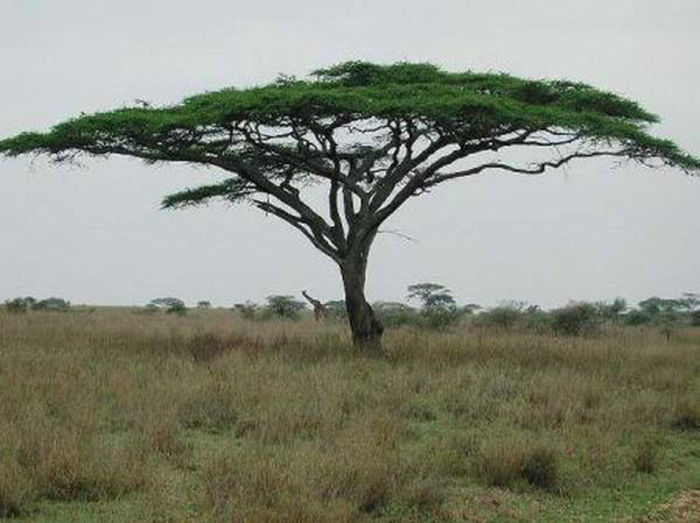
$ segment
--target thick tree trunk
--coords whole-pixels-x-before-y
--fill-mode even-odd
[[[344,285],[346,306],[354,345],[362,351],[373,354],[382,354],[381,340],[384,328],[376,317],[372,308],[365,298],[364,293],[366,262],[359,260],[354,261],[345,261],[341,266],[341,272]]]

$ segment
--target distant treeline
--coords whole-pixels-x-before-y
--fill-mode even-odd
[[[419,283],[407,287],[407,298],[415,304],[380,301],[373,304],[374,311],[386,327],[411,326],[439,330],[464,322],[474,326],[504,329],[526,329],[540,332],[551,331],[558,334],[577,335],[593,333],[605,324],[624,325],[657,325],[664,329],[685,325],[700,326],[700,295],[696,293],[685,293],[679,298],[652,297],[639,302],[636,307],[630,307],[622,297],[609,302],[572,302],[563,307],[547,310],[526,302],[509,301],[492,308],[483,308],[474,302],[458,306],[449,289],[442,285],[433,283]],[[263,304],[248,301],[234,305],[231,309],[244,319],[254,321],[264,321],[273,319],[294,321],[300,319],[306,304],[290,295],[270,295]],[[39,300],[32,297],[20,297],[5,301],[5,310],[10,313],[26,313],[32,311],[66,312],[72,309],[70,302],[61,298],[53,297]],[[138,313],[151,314],[162,312],[168,314],[185,315],[189,310],[184,301],[173,297],[155,298],[143,307],[137,309]],[[345,321],[347,317],[344,300],[334,300],[324,303],[327,318],[332,321]],[[195,308],[201,310],[212,309],[210,301],[199,301]]]

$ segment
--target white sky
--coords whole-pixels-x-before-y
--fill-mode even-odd
[[[700,3],[696,0],[502,0],[364,1],[200,0],[194,3],[160,0],[1,0],[0,5],[0,137],[27,130],[43,130],[77,113],[111,109],[144,98],[156,104],[173,103],[188,95],[232,85],[244,86],[271,81],[281,72],[303,76],[313,69],[352,59],[391,63],[399,60],[432,62],[449,70],[492,70],[533,78],[564,78],[586,82],[637,100],[663,119],[653,130],[700,156],[700,32]],[[373,248],[366,291],[370,300],[403,300],[407,285],[424,281],[443,283],[453,290],[459,301],[491,305],[510,298],[554,307],[571,299],[598,300],[623,296],[634,302],[651,295],[674,296],[700,288],[700,180],[671,171],[630,167],[616,168],[608,161],[573,163],[564,171],[526,178],[503,174],[485,175],[449,184],[410,202],[385,227],[416,239],[416,244],[390,234],[381,235]],[[20,295],[53,296],[97,304],[138,304],[165,295],[226,305],[275,293],[299,294],[302,288],[324,300],[342,297],[337,268],[289,226],[248,207],[218,205],[187,211],[159,211],[159,202],[166,193],[216,177],[216,171],[167,166],[151,167],[126,159],[87,161],[81,169],[21,158],[0,162],[0,300]]]

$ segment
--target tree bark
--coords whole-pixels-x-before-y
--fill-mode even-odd
[[[381,322],[377,319],[371,306],[366,300],[364,294],[366,267],[366,261],[361,259],[357,260],[344,260],[341,264],[341,273],[344,285],[346,307],[352,334],[353,344],[362,351],[376,356],[382,353],[381,340],[384,328]]]

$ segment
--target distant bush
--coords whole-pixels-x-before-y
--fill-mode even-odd
[[[551,312],[551,326],[554,333],[562,335],[575,336],[593,333],[597,329],[599,322],[599,317],[595,305],[588,303],[575,303]]]
[[[5,301],[5,307],[8,312],[13,313],[25,313],[31,310],[36,311],[61,312],[65,312],[69,311],[71,306],[70,302],[61,298],[53,297],[37,301],[34,297],[26,297],[24,298],[18,297],[11,300]]]
[[[273,295],[266,298],[267,303],[264,308],[264,317],[268,319],[273,317],[278,319],[295,320],[299,319],[300,313],[305,307],[304,303],[297,300],[292,296],[286,295]]]
[[[516,305],[506,304],[481,312],[476,318],[476,323],[478,326],[489,327],[504,329],[509,329],[514,327],[522,318],[524,314],[522,308]]]
[[[447,306],[445,307],[428,307],[421,310],[420,313],[421,325],[432,330],[441,330],[455,324],[460,320],[462,313],[456,306]]]
[[[690,317],[691,321],[691,325],[696,326],[700,326],[700,310],[695,311],[691,312]]]
[[[243,319],[249,320],[253,320],[257,318],[260,307],[256,303],[249,301],[244,302],[246,303],[238,303],[234,305],[233,309],[240,314]]]
[[[160,308],[156,305],[150,303],[137,311],[146,314],[153,314],[159,312]]]
[[[627,313],[624,318],[624,324],[632,326],[636,326],[644,324],[651,322],[652,318],[650,314],[646,312],[639,310],[635,309]]]
[[[385,327],[397,327],[407,325],[420,325],[420,317],[417,310],[405,304],[397,302],[383,302],[375,302],[372,306],[377,317]]]
[[[33,304],[32,310],[42,311],[57,312],[65,312],[69,311],[71,306],[70,302],[61,298],[52,297],[46,299],[40,300]]]
[[[329,319],[330,318],[338,320],[345,320],[348,318],[346,305],[344,300],[334,300],[325,303],[324,305],[326,308]]]
[[[146,307],[155,307],[159,310],[163,310],[167,314],[185,315],[187,311],[185,304],[182,300],[172,297],[161,298],[153,299]]]
[[[458,309],[449,289],[443,285],[434,283],[418,283],[407,287],[409,300],[416,300],[421,302],[421,308],[419,314],[419,325],[425,328],[436,330],[441,330],[455,323],[460,319],[462,312]]]
[[[461,307],[460,308],[461,314],[466,315],[471,315],[476,313],[483,308],[479,305],[475,303],[470,303]]]
[[[596,314],[602,319],[616,323],[627,308],[626,300],[618,297],[610,303],[602,302],[597,302],[593,305],[596,310]]]
[[[202,309],[210,309],[213,307],[212,306],[211,302],[207,301],[199,301],[197,304],[197,308]]]
[[[531,307],[523,314],[520,321],[522,321],[524,327],[539,334],[545,334],[551,332],[552,324],[552,315],[549,313],[541,310],[537,307]]]
[[[13,298],[15,299],[5,301],[5,307],[6,311],[10,313],[17,314],[26,313],[30,307],[24,298]]]

